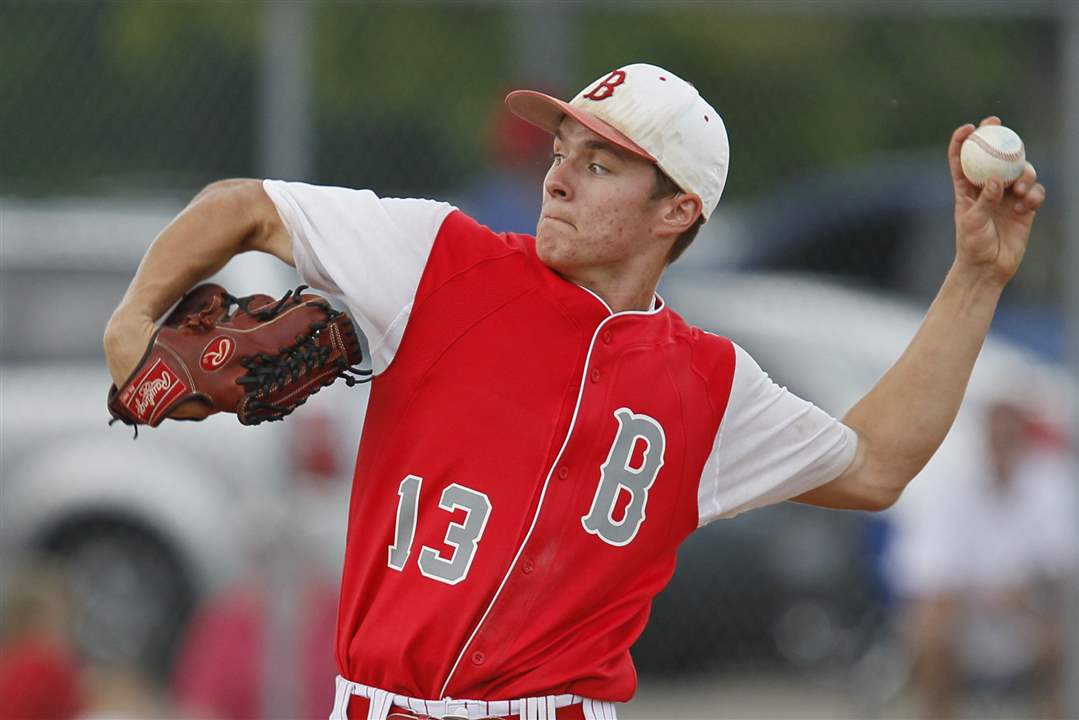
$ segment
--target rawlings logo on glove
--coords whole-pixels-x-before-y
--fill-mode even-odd
[[[217,285],[204,284],[187,293],[155,334],[143,358],[121,388],[111,387],[107,405],[115,423],[157,426],[183,404],[191,402],[203,404],[202,417],[219,412],[235,413],[242,424],[249,425],[281,419],[321,388],[343,377],[349,386],[369,380],[370,372],[357,367],[363,359],[355,330],[346,315],[333,309],[320,295],[302,294],[305,285],[276,301],[265,294],[236,298]]]
[[[200,363],[201,367],[209,373],[221,367],[231,356],[236,346],[232,340],[225,336],[221,336],[212,341],[204,351]]]
[[[178,379],[177,373],[167,366],[162,359],[158,359],[150,365],[134,380],[125,386],[124,391],[120,393],[119,402],[143,424],[150,423],[156,425],[158,421],[156,411],[163,407],[168,406],[172,400],[179,398],[187,390],[187,386]]]

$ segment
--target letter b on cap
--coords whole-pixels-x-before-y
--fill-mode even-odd
[[[602,79],[589,91],[582,96],[585,98],[596,101],[602,101],[612,96],[616,88],[625,82],[626,74],[624,70],[614,70]]]

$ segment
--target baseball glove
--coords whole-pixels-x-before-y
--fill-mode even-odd
[[[241,424],[250,425],[282,419],[318,390],[342,377],[349,386],[369,380],[371,372],[357,368],[363,357],[354,327],[346,314],[332,309],[326,300],[315,294],[303,294],[306,285],[288,292],[279,300],[260,294],[237,298],[218,285],[202,284],[186,294],[155,333],[143,358],[122,387],[111,386],[107,406],[114,419],[130,425],[155,427],[184,404],[194,400],[204,406],[205,414],[195,420],[222,411],[236,414]]]

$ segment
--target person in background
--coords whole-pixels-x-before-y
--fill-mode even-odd
[[[44,563],[31,563],[13,572],[5,578],[0,606],[0,720],[71,720],[79,714],[83,705],[83,695],[80,679],[81,670],[71,639],[71,611],[66,580],[60,571]]]
[[[548,168],[551,152],[550,134],[514,114],[500,101],[491,113],[486,135],[487,151],[490,161],[489,167],[462,191],[456,200],[459,207],[481,223],[498,232],[530,233],[534,231],[540,214],[541,196],[536,190]]]
[[[935,500],[897,505],[898,522],[885,568],[902,601],[901,627],[913,661],[913,685],[927,718],[955,718],[965,687],[975,681],[1009,690],[1022,680],[1031,681],[1048,717],[1064,718],[1063,642],[1066,637],[1065,599],[1077,558],[1076,464],[1061,439],[1051,436],[1018,401],[996,400],[986,409],[979,446],[962,448],[928,469],[926,475],[940,474],[939,482],[923,477],[918,483],[935,486]]]
[[[309,718],[326,716],[326,695],[333,690],[334,657],[332,651],[339,587],[326,567],[312,538],[299,535],[296,527],[285,519],[275,524],[266,523],[268,517],[285,518],[282,508],[304,501],[302,494],[292,493],[279,501],[249,507],[239,514],[244,532],[247,558],[246,569],[236,581],[208,598],[196,609],[181,639],[170,682],[171,697],[180,717],[202,720],[252,720],[256,718]]]

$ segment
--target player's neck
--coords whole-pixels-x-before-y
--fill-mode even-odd
[[[576,277],[566,277],[566,279],[590,291],[601,299],[613,313],[629,311],[647,311],[652,308],[659,276],[641,281],[624,274],[606,276],[601,273],[591,275],[583,275]]]

